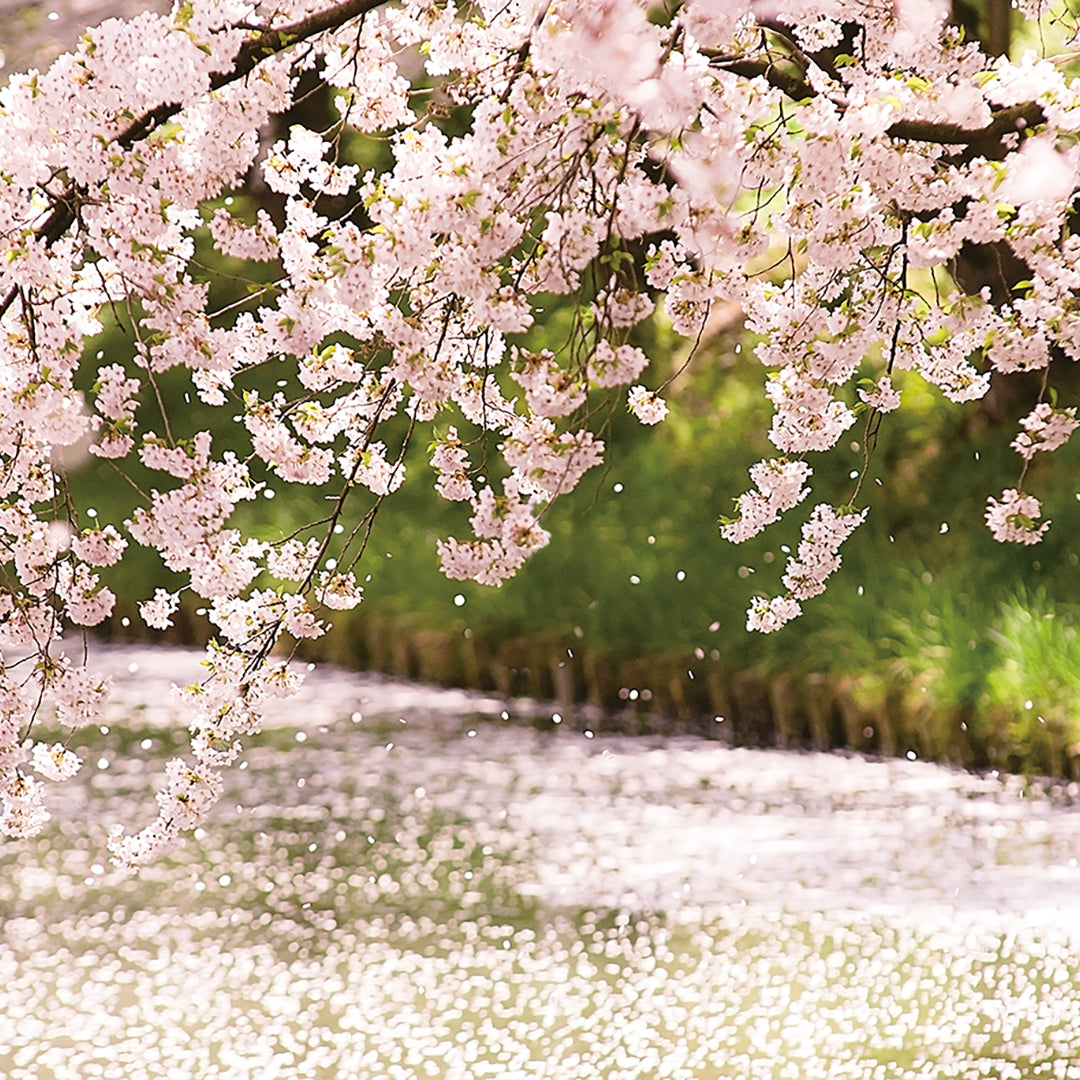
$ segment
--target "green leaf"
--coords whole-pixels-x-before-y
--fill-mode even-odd
[[[153,145],[162,145],[179,140],[184,128],[178,121],[166,121],[147,136],[147,141]]]

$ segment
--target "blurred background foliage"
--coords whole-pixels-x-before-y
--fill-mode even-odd
[[[1080,729],[1076,586],[1080,559],[1077,443],[1035,460],[1023,486],[1040,497],[1053,524],[1042,544],[1029,548],[995,543],[983,523],[986,498],[1016,483],[1021,461],[1008,445],[1032,401],[1027,385],[965,415],[913,376],[900,382],[905,406],[884,420],[859,497],[870,516],[842,550],[844,562],[825,595],[808,603],[801,619],[769,637],[745,631],[745,609],[752,594],[779,592],[786,552],[798,544],[800,522],[815,501],[848,502],[864,458],[861,421],[832,454],[811,455],[813,492],[799,512],[741,546],[720,539],[716,520],[749,485],[748,466],[770,453],[765,378],[735,311],[717,311],[692,362],[684,368],[691,343],[674,335],[661,311],[640,329],[638,340],[656,360],[646,377],[653,387],[665,383],[672,414],[656,429],[642,428],[618,401],[593,401],[609,449],[606,463],[553,505],[543,521],[553,540],[499,590],[445,579],[437,570],[436,538],[468,535],[467,508],[442,501],[434,492],[424,433],[412,445],[406,483],[381,506],[360,570],[367,598],[355,614],[334,613],[328,638],[304,647],[304,654],[411,676],[556,699],[566,707],[579,700],[718,724],[718,714],[741,741],[843,744],[1044,771],[1070,772]],[[329,489],[289,487],[262,473],[269,492],[238,509],[235,524],[276,541],[325,514]],[[177,438],[208,426],[219,448],[243,449],[240,409],[201,406],[184,372],[171,371],[157,379]],[[107,582],[121,597],[113,632],[139,634],[135,605],[169,577],[154,552],[134,549]],[[73,477],[83,505],[105,520],[123,520],[140,497],[110,463],[90,458]],[[200,253],[215,282],[215,305],[233,301],[227,290],[272,269],[229,264],[205,248]],[[130,325],[120,314],[89,348],[114,362],[133,353]],[[528,343],[558,347],[570,315],[569,301],[554,301]],[[286,363],[253,377],[264,395],[296,379]],[[177,635],[200,640],[210,628],[189,604]],[[165,479],[136,469],[128,474],[144,492]],[[144,429],[156,429],[150,401],[139,416]],[[346,529],[369,508],[358,500]]]

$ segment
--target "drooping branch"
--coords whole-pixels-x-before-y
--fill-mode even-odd
[[[100,693],[48,655],[62,624],[91,627],[111,616],[116,600],[96,569],[122,560],[127,535],[185,578],[138,606],[145,625],[164,630],[188,589],[216,629],[203,683],[189,690],[192,765],[171,761],[157,821],[109,844],[119,862],[136,866],[204,818],[268,698],[289,694],[296,680],[267,653],[275,640],[320,638],[326,611],[355,609],[365,593],[356,573],[378,505],[405,480],[405,449],[430,425],[428,460],[439,496],[469,512],[470,535],[436,543],[445,576],[498,586],[552,538],[543,524],[552,503],[604,458],[616,393],[640,422],[653,425],[667,410],[637,330],[657,313],[696,348],[717,302],[741,305],[769,378],[772,446],[720,531],[732,543],[755,537],[811,494],[809,455],[838,449],[863,406],[869,413],[863,468],[849,502],[813,506],[774,597],[751,597],[746,627],[770,633],[798,615],[840,565],[839,547],[867,513],[858,507],[878,419],[901,406],[901,372],[917,374],[955,403],[974,402],[1017,371],[1039,378],[1041,399],[1012,445],[1025,461],[1017,486],[988,501],[985,519],[996,540],[1034,544],[1046,530],[1038,500],[1020,489],[1032,454],[1060,446],[1080,421],[1047,398],[1050,362],[1077,354],[1076,162],[1069,141],[1080,95],[1055,64],[997,65],[986,84],[974,77],[988,62],[952,35],[898,49],[890,6],[871,5],[862,24],[822,20],[758,23],[761,41],[702,62],[694,42],[741,40],[748,4],[688,4],[657,27],[637,0],[559,0],[553,7],[510,5],[482,20],[433,0],[380,11],[385,0],[349,0],[292,22],[207,24],[196,0],[189,23],[154,16],[94,33],[39,86],[16,82],[0,119],[13,158],[2,208],[10,261],[0,396],[2,639],[42,658],[32,677],[0,684],[20,729],[0,724],[0,832],[29,837],[42,827],[43,787],[25,764],[59,780],[80,764],[27,726],[45,702],[81,724],[100,714]],[[78,473],[71,494],[58,493],[53,451],[86,436],[95,454],[163,475],[126,520],[81,527]],[[230,515],[274,479],[330,496],[331,512],[317,511],[284,538]],[[263,153],[261,126],[305,97],[296,74],[345,93],[339,120],[299,122]],[[117,296],[126,299],[135,348],[86,349],[102,325],[95,308]],[[185,370],[203,406],[220,408],[226,436],[155,385],[155,371]],[[254,166],[282,213],[223,198]],[[150,387],[158,401],[166,437],[146,429]],[[345,507],[370,496],[376,499],[349,530]]]
[[[387,0],[345,0],[345,2],[315,13],[294,23],[284,26],[253,30],[241,45],[230,68],[213,76],[210,81],[210,91],[214,92],[245,78],[262,62],[318,35],[341,27],[353,19],[384,5]],[[77,219],[78,205],[84,194],[75,183],[71,183],[52,199],[52,208],[44,222],[35,229],[34,236],[49,248],[65,235]],[[110,140],[111,145],[127,150],[177,115],[182,107],[180,103],[167,101],[140,116]],[[18,295],[17,287],[12,287],[0,302],[0,318],[6,313]]]
[[[353,19],[384,5],[388,0],[345,0],[345,2],[315,13],[287,26],[254,31],[241,45],[231,69],[211,79],[211,89],[215,90],[246,76],[261,62],[292,46],[344,25]]]

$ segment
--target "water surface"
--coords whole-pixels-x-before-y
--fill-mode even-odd
[[[129,763],[131,752],[159,765],[170,754],[178,722],[167,686],[197,678],[199,653],[110,647],[97,658],[117,682],[106,731],[84,739],[85,776],[55,803],[55,820],[40,840],[7,844],[0,855],[0,1074],[19,1080],[91,1077],[550,1078],[1080,1077],[1077,940],[1080,935],[1080,826],[1075,785],[1040,786],[1009,776],[977,776],[916,761],[732,748],[714,740],[594,735],[539,707],[320,668],[310,671],[301,698],[278,707],[210,823],[184,846],[131,879],[108,867],[103,843],[112,820],[138,826],[152,815],[154,770]]]

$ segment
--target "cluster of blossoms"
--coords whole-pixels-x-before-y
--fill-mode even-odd
[[[769,633],[801,614],[801,602],[820,594],[825,588],[825,580],[840,567],[841,559],[837,549],[865,519],[867,511],[848,508],[839,513],[827,504],[820,504],[813,509],[809,519],[802,527],[802,539],[794,556],[789,557],[782,580],[789,591],[785,596],[770,598],[754,596],[747,614],[747,629]]]
[[[654,425],[663,421],[668,414],[668,407],[663,398],[640,384],[631,388],[628,394],[628,408],[642,424]]]
[[[1041,515],[1041,506],[1038,499],[1014,489],[1008,489],[1003,493],[1001,501],[989,497],[985,518],[987,525],[995,539],[1002,542],[1013,542],[1023,544],[1033,544],[1039,542],[1050,525],[1049,521],[1036,524]]]
[[[167,14],[104,22],[46,71],[11,76],[0,97],[0,527],[0,829],[30,836],[45,822],[44,791],[79,765],[61,741],[34,739],[42,708],[72,729],[94,717],[108,687],[55,653],[62,632],[107,620],[115,601],[100,572],[122,563],[130,541],[156,550],[174,578],[139,606],[146,625],[165,629],[186,597],[204,609],[217,632],[203,683],[179,692],[193,711],[191,760],[170,763],[154,823],[111,844],[119,862],[138,864],[205,815],[221,791],[220,771],[258,729],[260,703],[296,686],[287,666],[270,656],[281,641],[323,634],[328,614],[363,601],[355,573],[379,505],[402,485],[418,431],[429,428],[437,493],[461,505],[472,535],[441,541],[438,556],[447,575],[498,585],[549,539],[542,517],[602,459],[604,445],[590,425],[614,395],[647,425],[667,415],[638,328],[653,319],[696,342],[716,304],[741,307],[767,375],[775,456],[759,462],[722,535],[736,543],[760,532],[807,497],[811,454],[831,450],[858,421],[900,408],[899,386],[918,376],[955,403],[975,402],[1003,377],[1080,359],[1080,247],[1072,201],[1080,180],[1080,89],[1051,58],[990,59],[949,25],[946,0],[689,0],[664,12],[639,0],[343,0],[339,3],[185,0]],[[778,599],[752,601],[750,627],[770,631],[796,615],[839,564],[838,547],[865,513],[814,509]],[[244,535],[233,510],[279,483],[314,487],[328,511],[294,536]],[[86,442],[101,464],[151,473],[125,521],[96,522],[84,476],[61,465],[63,448]],[[1046,530],[1036,499],[1012,489],[986,513],[996,537],[1030,544]],[[1064,442],[1076,425],[1075,409],[1036,405],[1013,444],[1025,461]],[[187,399],[238,419],[232,438],[214,440],[162,391],[162,373],[191,382]],[[323,122],[293,123],[290,111],[314,79],[329,86],[334,106]],[[386,167],[365,170],[361,134],[389,147]],[[236,295],[237,259],[257,266],[251,291]],[[554,305],[566,340],[535,329]],[[119,325],[107,353],[94,340]]]
[[[757,490],[744,493],[737,501],[737,516],[733,519],[722,518],[721,535],[730,542],[739,543],[755,535],[780,518],[783,513],[797,505],[811,490],[803,485],[812,473],[811,467],[803,460],[771,459],[754,464],[749,471]]]
[[[1024,431],[1016,437],[1011,446],[1027,462],[1037,451],[1052,451],[1064,444],[1072,433],[1080,423],[1076,417],[1076,407],[1060,410],[1056,410],[1043,401],[1026,417],[1019,422]]]

